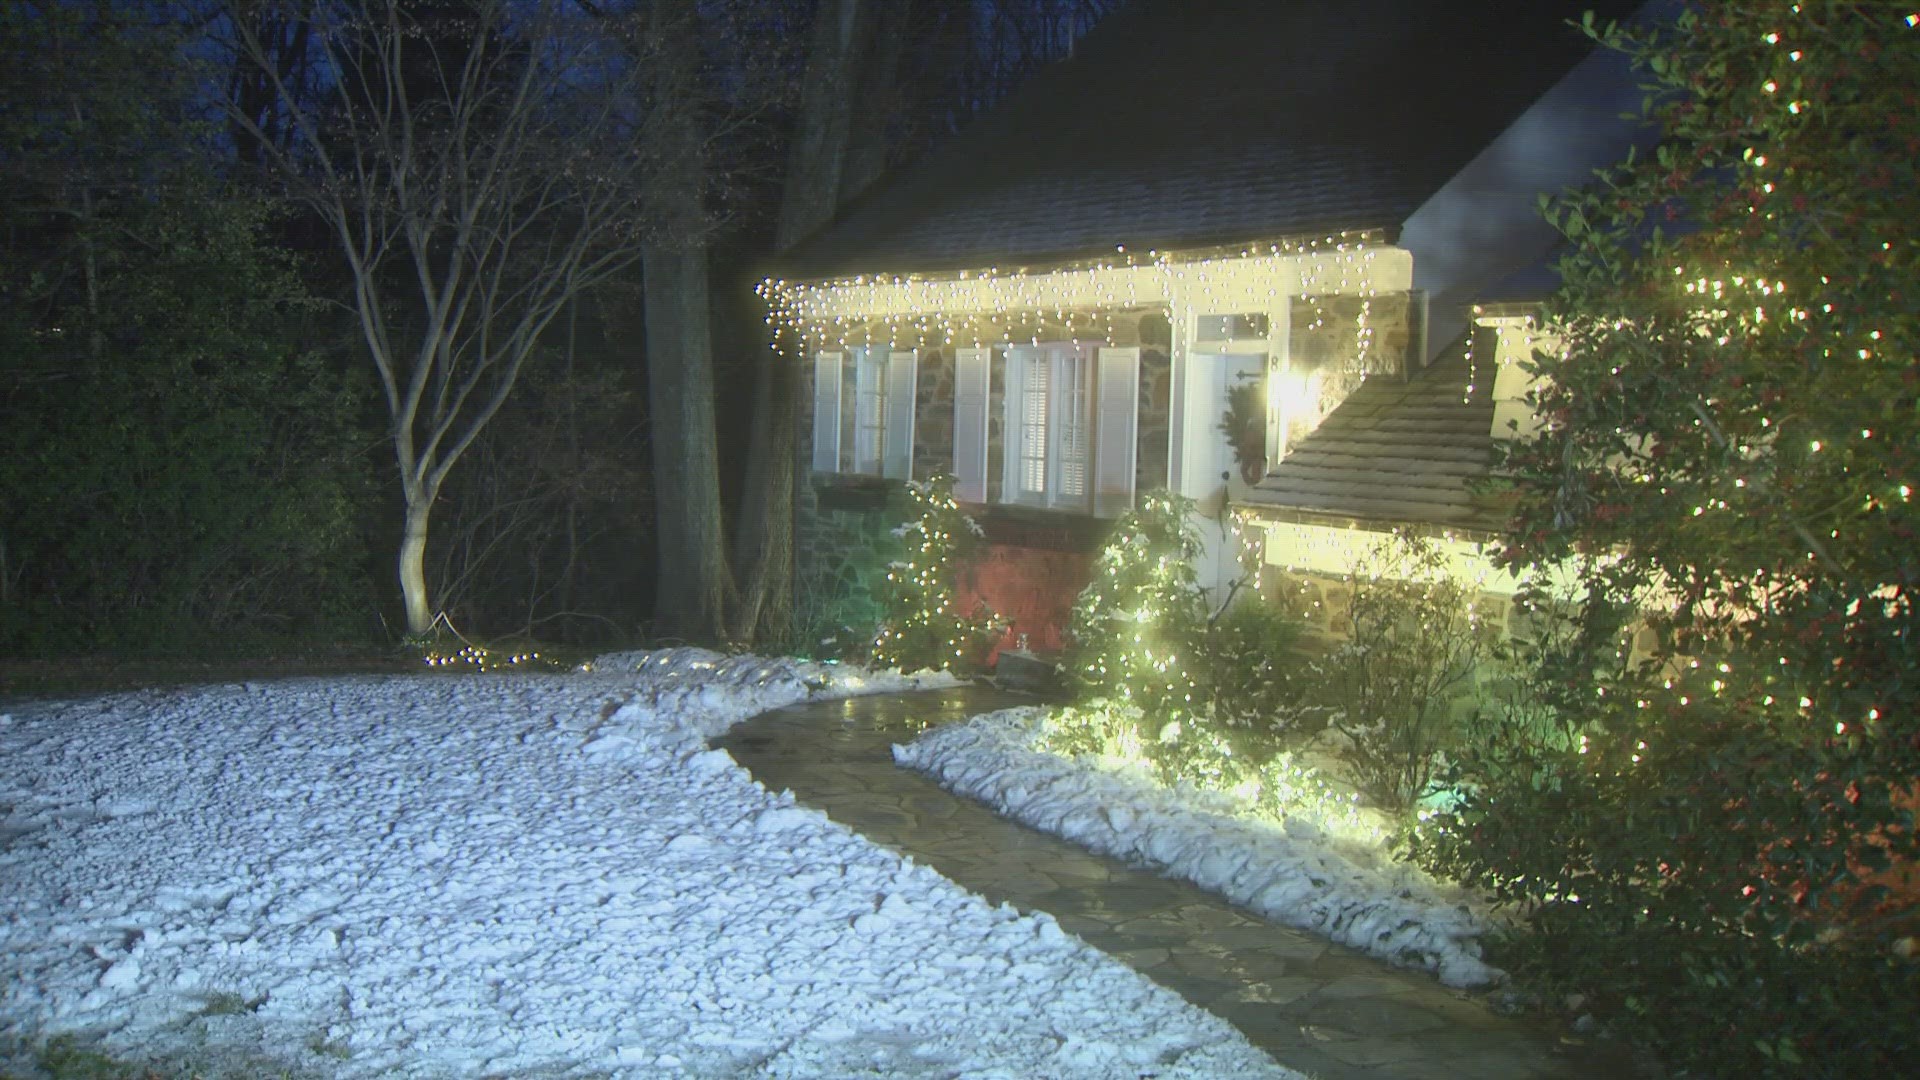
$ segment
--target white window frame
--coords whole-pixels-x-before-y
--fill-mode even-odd
[[[861,346],[815,354],[813,457],[814,472],[910,479],[917,370],[917,352]]]
[[[1091,348],[1073,343],[1046,343],[1035,346],[1012,346],[1007,349],[1003,502],[1062,509],[1089,510],[1091,505],[1088,479],[1091,469],[1092,382],[1094,354]]]

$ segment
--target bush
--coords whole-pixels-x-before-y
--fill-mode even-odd
[[[1834,759],[1720,710],[1641,708],[1598,708],[1562,742],[1531,728],[1508,726],[1505,737],[1463,748],[1450,777],[1462,791],[1458,804],[1420,827],[1413,850],[1425,867],[1483,890],[1523,914],[1527,931],[1508,942],[1509,968],[1544,990],[1585,993],[1599,1010],[1628,1020],[1628,1032],[1681,1066],[1710,1075],[1868,1075],[1893,1071],[1911,1048],[1911,1017],[1920,1014],[1920,966],[1895,954],[1887,928],[1853,920],[1870,912],[1873,894],[1835,888],[1863,855],[1855,829],[1886,812],[1884,788],[1838,785]]]
[[[938,476],[923,484],[911,483],[906,488],[915,516],[893,532],[905,545],[905,558],[888,566],[882,601],[887,616],[874,637],[871,653],[874,663],[904,670],[970,670],[978,665],[1002,628],[992,612],[982,606],[970,612],[961,609],[957,593],[956,564],[981,531],[952,496],[952,476]]]
[[[1298,732],[1300,711],[1291,675],[1300,623],[1259,602],[1244,603],[1210,614],[1206,593],[1197,580],[1194,562],[1200,548],[1190,500],[1163,492],[1147,494],[1137,509],[1121,518],[1096,564],[1093,580],[1076,601],[1065,668],[1077,693],[1077,704],[1050,723],[1046,744],[1056,751],[1145,760],[1162,782],[1223,790],[1249,778]]]
[[[1625,604],[1591,592],[1581,602],[1531,589],[1521,596],[1535,611],[1531,634],[1511,645],[1512,678],[1502,696],[1479,716],[1442,777],[1458,800],[1415,831],[1411,854],[1430,870],[1475,887],[1522,914],[1524,929],[1505,943],[1507,967],[1542,990],[1580,993],[1675,1065],[1707,1075],[1853,1075],[1887,1070],[1909,1046],[1904,1026],[1920,1005],[1920,966],[1910,960],[1913,925],[1877,907],[1885,890],[1858,884],[1887,862],[1880,823],[1900,816],[1901,787],[1874,780],[1837,740],[1806,740],[1804,727],[1771,725],[1720,698],[1714,691],[1743,662],[1731,653],[1630,662]]]
[[[1511,444],[1503,469],[1516,494],[1510,558],[1537,567],[1598,553],[1580,572],[1585,597],[1603,609],[1655,591],[1649,663],[1618,663],[1599,641],[1587,663],[1540,669],[1538,693],[1560,710],[1568,744],[1517,735],[1461,763],[1469,793],[1421,844],[1431,865],[1488,887],[1527,915],[1532,976],[1594,993],[1680,1068],[1717,1076],[1879,1075],[1911,1071],[1920,973],[1910,961],[1915,921],[1913,784],[1920,768],[1920,631],[1915,604],[1915,354],[1920,351],[1920,308],[1912,300],[1920,232],[1908,201],[1886,193],[1911,188],[1920,120],[1910,101],[1920,73],[1911,14],[1883,4],[1679,4],[1661,21],[1589,32],[1637,63],[1660,142],[1546,206],[1566,242],[1529,396],[1540,430]]]
[[[1207,625],[1207,604],[1193,567],[1201,545],[1190,519],[1192,501],[1163,491],[1144,494],[1138,507],[1118,519],[1113,535],[1096,560],[1092,580],[1074,603],[1063,669],[1083,702],[1113,702],[1139,711],[1157,723],[1177,723],[1194,716],[1200,687],[1190,666]]]
[[[1474,611],[1474,589],[1449,572],[1444,559],[1431,542],[1403,531],[1371,548],[1346,576],[1346,615],[1351,635],[1313,665],[1319,700],[1332,710],[1329,723],[1344,737],[1340,752],[1355,785],[1374,805],[1392,811],[1405,811],[1434,791],[1434,773],[1442,753],[1457,743],[1460,730],[1459,713],[1486,647],[1486,628]]]

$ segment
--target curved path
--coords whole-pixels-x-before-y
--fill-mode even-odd
[[[905,854],[993,901],[1052,914],[1062,927],[1234,1025],[1281,1063],[1323,1080],[1554,1080],[1635,1075],[1624,1052],[1617,1045],[1579,1041],[1560,1026],[1499,1017],[1469,995],[1447,989],[1426,974],[1399,970],[1320,938],[1269,923],[1193,886],[1128,866],[1006,819],[892,762],[891,747],[934,725],[1036,699],[991,689],[962,689],[792,705],[741,723],[714,741],[771,790],[790,789],[797,799],[884,846]]]

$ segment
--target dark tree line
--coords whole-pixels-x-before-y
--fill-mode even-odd
[[[1061,56],[1107,5],[1093,0],[735,0],[720,4],[675,0],[187,0],[147,4],[42,0],[1,13],[0,161],[17,181],[0,194],[0,411],[0,647],[13,652],[232,643],[243,629],[264,643],[371,638],[394,597],[408,632],[426,633],[443,613],[470,630],[595,642],[646,634],[745,642],[777,636],[789,622],[795,373],[763,359],[764,345],[732,331],[737,268],[808,235],[884,171],[931,146],[1040,62]]]

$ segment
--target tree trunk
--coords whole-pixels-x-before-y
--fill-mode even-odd
[[[434,611],[427,592],[424,564],[433,494],[408,485],[402,542],[399,549],[398,570],[409,635],[418,636],[427,633],[434,623]]]
[[[755,392],[746,479],[737,520],[734,556],[743,581],[732,627],[736,640],[749,641],[790,625],[794,556],[793,517],[799,381],[795,373],[800,357],[773,355],[761,364]],[[866,0],[822,0],[816,15],[799,117],[796,123],[774,244],[783,252],[828,222],[838,205],[843,162],[850,131],[858,57],[863,53],[873,8]]]
[[[649,374],[651,428],[654,451],[658,541],[654,627],[657,635],[715,644],[724,638],[725,601],[731,585],[720,511],[717,443],[708,292],[707,250],[703,241],[651,243],[643,254],[645,335]]]

